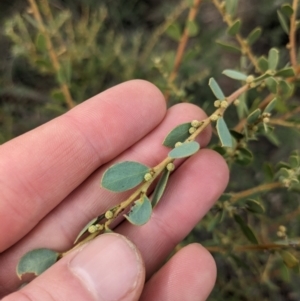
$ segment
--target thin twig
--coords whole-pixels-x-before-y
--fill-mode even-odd
[[[163,33],[167,30],[169,26],[173,24],[175,21],[183,12],[187,8],[188,4],[186,0],[183,0],[168,17],[164,23],[158,27],[152,35],[140,57],[140,64],[143,65],[150,55],[152,50],[155,46],[158,40]]]
[[[287,127],[300,129],[300,125],[299,123],[289,122],[279,119],[271,119],[269,123],[275,125],[277,125]]]
[[[273,243],[275,244],[270,244],[250,245],[246,245],[236,246],[230,249],[233,252],[254,251],[270,250],[280,250],[285,249],[291,247],[288,245],[281,244],[277,244]],[[210,252],[215,252],[224,253],[228,252],[228,248],[224,247],[224,248],[216,246],[203,246]]]
[[[256,58],[248,44],[247,44],[240,34],[237,34],[235,35],[236,39],[240,45],[242,52],[242,53],[246,54],[251,62],[255,68],[255,71],[261,73],[263,73],[260,67],[259,66]],[[233,22],[229,14],[224,13],[224,9],[220,2],[217,0],[212,0],[213,3],[223,17],[223,20],[227,23],[228,27],[231,27],[233,24]]]
[[[293,9],[293,13],[291,17],[290,24],[290,30],[289,37],[290,41],[289,45],[290,51],[290,57],[291,63],[294,69],[296,70],[297,68],[297,53],[296,55],[297,50],[296,33],[297,29],[296,20],[298,4],[298,0],[293,0],[293,6],[292,4]]]
[[[189,24],[194,21],[198,11],[200,5],[202,0],[194,0],[193,6],[190,9],[186,23],[185,27],[179,42],[176,55],[173,69],[168,79],[168,83],[171,84],[176,78],[177,77],[179,68],[181,64],[182,60],[186,47],[189,37]],[[167,103],[170,95],[169,91],[165,91],[165,99]]]
[[[232,196],[231,195],[230,201],[232,204],[238,201],[239,200],[250,196],[261,192],[270,191],[270,190],[282,187],[282,183],[278,182],[273,182],[275,183],[269,183],[263,184],[259,186],[246,190],[239,192],[231,194]]]
[[[41,15],[39,9],[35,0],[28,0],[29,3],[31,7],[34,17],[36,20],[40,31],[45,37],[47,45],[47,49],[54,69],[57,75],[60,72],[61,68],[58,58],[54,50],[54,48],[50,37],[45,26]],[[72,98],[68,87],[66,83],[61,83],[60,86],[63,93],[65,97],[66,102],[70,110],[72,108],[76,105],[75,104]]]

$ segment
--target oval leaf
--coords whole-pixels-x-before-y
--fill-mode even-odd
[[[238,0],[226,0],[225,3],[226,13],[232,16],[235,15],[237,8],[238,4]]]
[[[165,169],[160,178],[153,193],[152,202],[151,200],[152,206],[153,207],[155,207],[160,200],[164,192],[169,178],[170,172],[169,170]]]
[[[47,43],[45,35],[41,33],[39,33],[36,38],[35,43],[37,50],[43,53],[47,51]]]
[[[217,127],[216,125],[217,130],[221,143],[223,147],[232,147],[232,138],[229,130],[223,118],[224,117],[220,117],[217,121]]]
[[[259,109],[257,109],[251,113],[247,118],[247,123],[249,124],[253,124],[259,119],[261,115],[261,110]]]
[[[291,253],[288,251],[282,250],[281,249],[280,254],[284,262],[288,268],[293,268],[299,265],[299,260]]]
[[[285,17],[279,10],[277,12],[279,21],[281,25],[281,26],[286,34],[289,35],[289,26]]]
[[[220,100],[224,100],[225,98],[225,96],[217,82],[216,82],[214,78],[210,78],[209,83],[209,85],[212,91],[216,97],[216,98]]]
[[[269,52],[268,61],[268,65],[270,70],[276,70],[279,60],[279,51],[277,49],[273,48],[271,48]]]
[[[294,69],[291,67],[287,67],[289,68],[285,68],[278,71],[275,75],[276,76],[287,78],[290,77],[295,77],[296,74],[295,73]]]
[[[230,52],[237,53],[241,53],[241,49],[236,46],[237,45],[230,44],[220,41],[216,41],[217,44],[225,50]]]
[[[275,108],[277,100],[275,97],[266,107],[264,111],[264,113],[269,113]]]
[[[271,77],[269,78],[267,78],[265,82],[266,82],[266,84],[271,93],[276,94],[277,94],[278,90],[278,84],[279,84],[277,80],[275,78]]]
[[[286,16],[289,18],[291,17],[294,12],[293,8],[292,7],[290,4],[283,4],[281,7],[281,12]]]
[[[247,38],[247,42],[250,46],[254,44],[260,37],[262,33],[262,29],[260,27],[256,27],[255,29],[251,31]]]
[[[188,36],[190,37],[194,37],[198,34],[199,30],[199,28],[196,22],[194,21],[188,21],[187,24]]]
[[[251,199],[250,199],[246,201],[246,209],[251,212],[254,213],[258,214],[262,214],[265,213],[265,209],[262,204],[255,200]]]
[[[135,187],[142,182],[143,182],[145,174],[150,171],[149,167],[140,163],[131,161],[126,161],[114,165],[105,171],[103,176],[101,182],[102,187],[112,191],[119,192],[125,191]]]
[[[190,135],[189,130],[191,127],[191,123],[185,123],[180,125],[175,128],[168,134],[163,143],[163,145],[168,146],[166,147],[174,148],[176,143],[179,142],[184,142]]]
[[[168,155],[169,157],[175,159],[179,158],[183,158],[188,157],[196,153],[200,148],[200,146],[198,142],[192,141],[193,142],[188,142],[184,143],[178,147],[174,148]]]
[[[24,255],[20,260],[17,266],[17,274],[20,279],[22,278],[22,275],[30,273],[35,275],[37,276],[44,272],[46,270],[55,263],[56,263],[60,254],[59,253],[49,249],[41,248],[43,249],[36,249],[29,252]]]
[[[232,70],[226,69],[228,70],[224,70],[222,73],[228,77],[234,79],[244,81],[246,81],[247,77],[248,76],[238,71]]]
[[[237,157],[236,157],[234,162],[242,166],[246,166],[250,164],[251,163],[253,159],[253,155],[251,151],[248,149],[241,147],[239,148],[238,149],[238,153]]]
[[[241,26],[241,20],[240,19],[236,20],[228,29],[227,32],[229,35],[234,36],[239,33]]]
[[[148,196],[144,196],[144,197],[136,201],[135,202],[130,211],[128,215],[124,215],[127,220],[131,223],[135,225],[141,226],[148,222],[151,217],[152,211],[152,207],[151,203],[147,197]]]
[[[180,25],[176,22],[172,24],[167,28],[166,33],[170,38],[176,41],[179,41],[181,37],[181,30]]]
[[[265,56],[261,56],[258,60],[258,65],[260,69],[264,72],[266,72],[268,69],[268,61]]]
[[[240,216],[235,214],[234,217],[235,221],[237,222],[245,236],[250,242],[254,244],[258,244],[258,241],[255,235],[251,229],[246,223]]]

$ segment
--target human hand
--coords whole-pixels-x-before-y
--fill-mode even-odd
[[[0,159],[0,297],[6,296],[2,301],[35,300],[67,300],[166,301],[205,300],[213,287],[216,275],[215,264],[210,254],[198,244],[193,244],[179,250],[165,265],[160,266],[171,251],[192,229],[205,214],[223,191],[228,181],[228,171],[224,160],[216,153],[210,150],[202,149],[195,155],[184,162],[173,172],[164,196],[154,211],[151,220],[141,228],[125,222],[113,229],[119,234],[104,234],[64,257],[41,275],[20,290],[13,293],[21,284],[16,275],[15,268],[20,257],[29,250],[42,247],[62,251],[70,249],[77,234],[88,221],[124,199],[129,193],[112,193],[100,187],[101,174],[115,161],[132,160],[154,166],[166,157],[168,151],[161,143],[166,135],[178,124],[196,119],[201,120],[206,116],[198,107],[190,104],[179,104],[166,111],[164,97],[153,85],[144,81],[134,80],[114,87],[81,104],[62,116],[1,146]],[[202,148],[210,140],[210,129],[206,129],[199,138]]]

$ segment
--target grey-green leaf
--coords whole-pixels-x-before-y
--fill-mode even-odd
[[[150,200],[146,197],[148,196],[144,196],[144,197],[136,201],[135,202],[130,211],[128,215],[124,215],[127,220],[131,223],[135,225],[139,226],[143,225],[148,222],[151,217],[152,211],[152,206]]]
[[[238,0],[226,0],[225,3],[226,13],[232,16],[236,14],[238,4]]]
[[[169,178],[170,172],[169,170],[165,169],[160,178],[155,188],[151,202],[152,203],[152,207],[155,207],[160,200],[164,192]]]
[[[294,12],[293,8],[292,7],[290,4],[283,4],[281,7],[281,12],[286,16],[289,18],[291,17]]]
[[[235,221],[237,222],[245,236],[250,242],[254,244],[258,244],[258,241],[255,235],[252,230],[240,216],[235,214],[234,217]]]
[[[232,147],[232,138],[229,130],[225,122],[223,117],[221,117],[217,120],[217,124],[216,126],[219,138],[220,138],[221,143],[223,147]]]
[[[143,182],[145,174],[150,171],[149,167],[140,163],[131,161],[126,161],[124,162],[118,163],[112,166],[106,170],[102,178],[101,183],[102,187],[112,191],[119,192],[125,191],[133,188]]]
[[[279,51],[277,49],[273,48],[271,48],[269,52],[268,61],[268,65],[270,70],[276,70],[279,60]]]
[[[269,113],[275,108],[277,100],[275,97],[273,100],[269,102],[269,103],[264,110],[264,113]]]
[[[281,10],[277,10],[278,18],[281,25],[281,26],[286,34],[289,35],[289,26],[285,17],[280,11]]]
[[[217,44],[225,50],[231,52],[240,54],[241,53],[241,49],[239,48],[235,45],[231,44],[221,41],[216,41]]]
[[[17,274],[20,279],[21,279],[23,275],[28,274],[33,274],[37,276],[44,272],[46,270],[55,263],[56,263],[60,254],[59,253],[49,249],[42,248],[40,249],[36,249],[29,252],[24,255],[20,260],[17,266]]]
[[[262,33],[262,31],[261,27],[257,27],[251,31],[247,38],[247,42],[250,46],[254,44],[260,37]]]
[[[174,148],[176,143],[179,142],[184,142],[190,135],[189,130],[191,127],[191,123],[189,122],[190,123],[186,123],[179,125],[170,132],[165,139],[163,143],[163,145],[171,148]]]
[[[267,86],[271,93],[276,94],[278,93],[278,86],[279,84],[277,80],[273,77],[270,77],[265,80],[267,81],[265,81]]]
[[[181,37],[182,31],[180,27],[179,23],[176,22],[172,24],[167,28],[166,33],[170,38],[176,41],[179,41]]]
[[[285,68],[278,71],[275,75],[276,76],[287,78],[290,77],[295,77],[296,74],[295,73],[294,68],[290,67],[286,68]]]
[[[171,158],[175,159],[179,158],[183,158],[188,157],[196,153],[200,148],[200,144],[194,141],[190,141],[192,142],[186,142],[170,151],[168,155]]]
[[[239,19],[235,21],[234,22],[228,29],[227,32],[229,35],[234,36],[239,33],[241,26],[241,20]]]
[[[214,78],[210,78],[209,83],[209,85],[212,91],[216,97],[216,98],[220,100],[224,100],[225,98],[225,96],[220,87]]]
[[[80,232],[76,238],[74,242],[75,245],[81,237],[86,233],[90,226],[94,225],[104,218],[105,216],[104,214],[100,216],[95,218],[88,222],[85,226]]]
[[[46,51],[47,51],[47,43],[45,35],[41,33],[39,33],[36,37],[35,43],[37,50],[43,53]]]
[[[259,109],[257,109],[251,113],[247,118],[247,123],[249,124],[253,124],[259,119],[261,115],[261,110]]]
[[[260,69],[264,72],[266,72],[268,69],[268,61],[265,56],[261,56],[258,60],[258,65]]]
[[[250,199],[246,201],[246,209],[251,212],[257,214],[261,214],[265,213],[265,209],[261,203],[255,200],[251,199]]]
[[[222,73],[228,77],[236,80],[246,81],[247,77],[248,76],[238,71],[234,70],[227,69],[222,72]]]
[[[188,21],[187,24],[187,28],[189,37],[195,37],[199,32],[199,28],[198,24],[194,21]]]

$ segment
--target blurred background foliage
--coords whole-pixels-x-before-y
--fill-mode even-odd
[[[227,96],[241,85],[222,75],[223,69],[239,69],[248,74],[254,73],[253,67],[240,54],[224,50],[215,40],[231,42],[235,39],[226,34],[227,27],[218,11],[210,0],[203,1],[194,21],[189,24],[189,39],[179,70],[171,81],[177,49],[192,1],[188,0],[171,0],[167,1],[151,0],[104,1],[88,0],[38,0],[39,12],[43,19],[44,28],[39,22],[36,13],[26,0],[1,0],[0,5],[0,142],[3,143],[64,113],[73,106],[106,89],[124,81],[136,78],[146,79],[159,87],[169,100],[170,106],[179,102],[189,102],[199,105],[209,114],[213,112],[214,97],[208,86],[209,77],[215,77]],[[299,186],[282,185],[285,179],[290,180],[292,171],[299,177],[299,153],[291,153],[299,148],[300,141],[299,136],[300,121],[299,112],[288,119],[286,126],[276,126],[275,131],[259,134],[259,139],[247,141],[247,145],[243,145],[242,156],[237,159],[237,153],[232,154],[218,149],[218,140],[214,137],[211,146],[223,154],[231,168],[231,179],[227,191],[207,216],[176,249],[190,242],[199,242],[213,252],[218,266],[218,277],[216,286],[209,300],[300,300],[298,264],[300,238],[300,225]],[[276,47],[280,52],[280,65],[284,66],[290,59],[286,46],[289,41],[278,20],[277,11],[285,1],[277,0],[239,0],[237,15],[242,21],[241,35],[245,37],[258,25],[263,29],[262,35],[252,49],[256,56],[267,55],[271,47]],[[277,120],[299,107],[298,80],[286,95],[282,95],[276,107]],[[247,94],[247,111],[252,112],[269,93],[266,89],[257,89]],[[232,129],[246,115],[239,108],[231,107],[224,118]],[[271,246],[250,249],[255,240],[252,235],[256,236],[261,246]],[[284,245],[280,252],[271,245],[279,241]],[[279,169],[286,168],[285,172]]]

